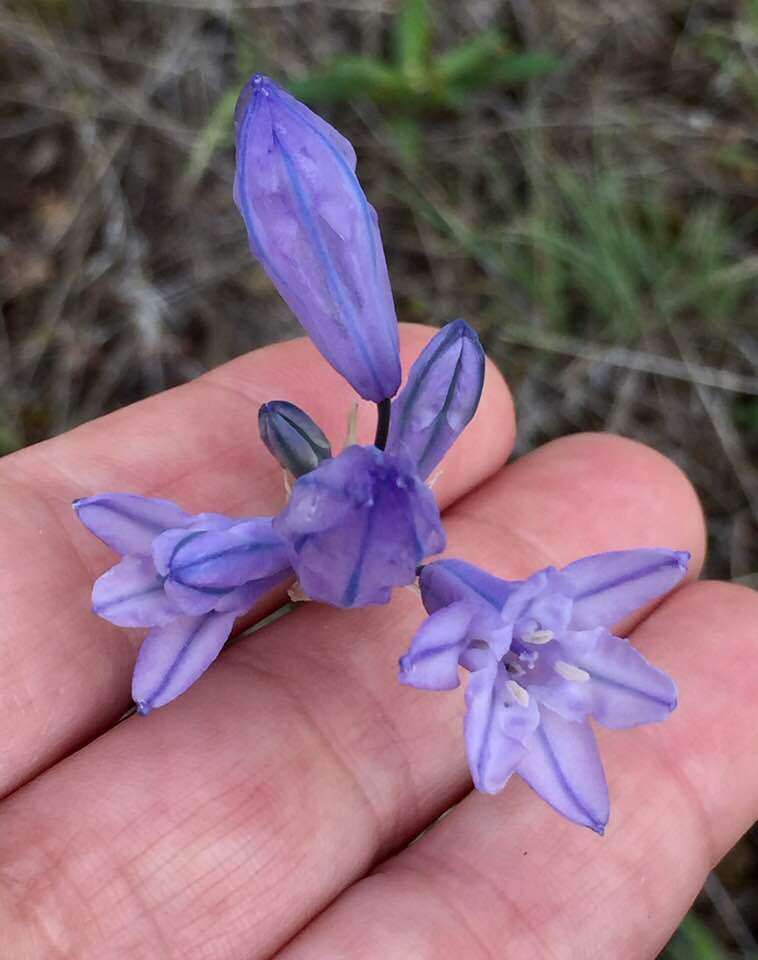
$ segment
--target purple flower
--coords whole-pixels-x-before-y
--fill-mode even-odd
[[[427,345],[411,368],[407,384],[392,405],[392,416],[387,446],[389,452],[404,448],[416,463],[418,475],[423,479],[428,476],[473,417],[482,393],[485,365],[485,356],[476,333],[464,320],[456,320],[441,329]]]
[[[340,454],[299,479],[295,485],[288,505],[274,521],[274,529],[288,544],[290,562],[304,591],[312,598],[345,608],[388,602],[393,587],[412,583],[418,565],[425,557],[444,549],[445,539],[437,506],[431,491],[419,480],[408,456],[385,453],[372,446],[350,446]]]
[[[281,466],[296,478],[314,469],[324,460],[332,456],[330,444],[323,432],[307,414],[294,404],[284,401],[270,401],[260,407],[258,418],[260,435],[266,447]]]
[[[108,493],[76,501],[73,506],[84,525],[110,547],[125,556],[93,584],[93,612],[119,626],[152,628],[143,642],[135,668],[132,692],[142,714],[175,698],[194,682],[217,656],[229,636],[235,618],[245,612],[274,586],[291,576],[285,545],[273,530],[271,517],[236,522],[220,514],[189,515],[169,501],[128,494]]]
[[[613,729],[662,720],[677,706],[674,681],[654,667],[625,640],[611,634],[608,629],[635,609],[672,589],[685,574],[690,554],[662,549],[641,549],[600,554],[576,561],[561,570],[549,567],[522,581],[504,581],[460,560],[441,560],[424,567],[420,579],[423,601],[430,615],[415,636],[408,652],[400,661],[400,681],[422,689],[442,690],[457,687],[459,665],[472,673],[466,692],[465,739],[469,764],[476,789],[489,793],[499,792],[514,772],[522,776],[544,799],[567,818],[603,833],[609,811],[607,788],[589,717]]]
[[[246,224],[251,249],[320,352],[363,398],[376,402],[395,395],[401,381],[397,324],[376,213],[367,200],[355,174],[356,156],[349,142],[333,128],[266,77],[256,73],[242,91],[236,110],[237,163],[234,198]]]

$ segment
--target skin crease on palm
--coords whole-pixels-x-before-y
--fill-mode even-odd
[[[462,691],[432,695],[397,684],[396,662],[424,614],[417,596],[400,589],[389,606],[347,612],[308,604],[231,648],[189,692],[165,708],[110,728],[128,703],[129,678],[140,637],[100,621],[88,610],[91,582],[115,557],[77,524],[69,501],[103,490],[122,490],[175,499],[188,509],[251,514],[277,511],[283,499],[281,474],[256,436],[256,409],[264,400],[286,398],[305,408],[339,444],[352,394],[303,339],[258,351],[187,385],[10,457],[0,464],[3,518],[0,659],[0,744],[0,957],[16,960],[156,960],[376,960],[654,958],[686,910],[711,866],[751,823],[758,803],[758,768],[755,764],[758,596],[728,584],[690,582],[624,628],[638,647],[679,683],[680,706],[665,724],[599,734],[613,806],[605,838],[565,822],[515,777],[498,797],[471,794],[461,738]],[[450,556],[460,556],[508,578],[599,551],[651,545],[692,551],[692,577],[701,569],[704,536],[701,511],[689,483],[669,461],[637,443],[606,435],[576,435],[551,443],[503,469],[516,429],[507,388],[490,365],[481,409],[445,462],[435,490],[445,507]],[[402,330],[405,371],[431,331],[406,325]],[[371,439],[373,413],[361,410],[363,441]],[[458,800],[458,805],[411,846],[407,844]]]

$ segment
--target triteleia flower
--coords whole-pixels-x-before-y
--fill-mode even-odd
[[[418,475],[424,480],[440,461],[475,414],[482,392],[485,368],[485,356],[476,332],[463,320],[459,319],[442,328],[429,342],[411,368],[407,384],[393,402],[387,450],[394,451],[404,448],[416,463]]]
[[[141,646],[132,681],[132,694],[141,714],[169,702],[185,690],[209,667],[227,640],[235,619],[276,585],[292,575],[285,545],[273,531],[271,517],[237,521],[217,513],[190,515],[170,501],[128,494],[108,493],[76,501],[73,506],[84,525],[110,547],[123,555],[123,559],[95,582],[92,595],[94,612],[119,626],[152,626]]]
[[[294,404],[284,401],[271,401],[261,406],[258,416],[260,435],[266,447],[279,464],[293,476],[297,478],[314,469],[324,460],[332,456],[331,448],[328,440],[321,429],[307,414]]]
[[[252,251],[325,358],[367,400],[378,402],[395,395],[401,378],[396,317],[376,213],[367,200],[355,174],[356,156],[350,143],[323,120],[265,76],[255,74],[240,95],[235,117],[237,153],[235,200],[245,222]]]
[[[418,478],[407,454],[391,455],[372,446],[353,446],[298,479],[286,508],[274,520],[274,529],[288,544],[290,561],[302,588],[309,597],[342,607],[387,603],[393,587],[413,583],[416,569],[424,558],[444,549],[445,539],[438,509],[432,493]]]
[[[613,729],[663,720],[677,704],[674,681],[653,666],[624,639],[615,636],[608,630],[626,615],[675,586],[685,574],[690,554],[662,549],[641,549],[600,554],[576,561],[561,570],[549,567],[522,581],[504,581],[460,560],[441,560],[424,567],[419,578],[424,603],[430,615],[415,636],[407,654],[400,661],[400,682],[424,689],[452,689],[459,684],[458,666],[472,672],[466,692],[465,742],[475,788],[491,794],[500,791],[514,772],[522,776],[546,801],[567,818],[602,834],[610,814],[607,787],[589,717]]]

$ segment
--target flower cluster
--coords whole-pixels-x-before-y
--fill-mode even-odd
[[[461,319],[446,325],[433,337],[412,366],[402,392],[397,323],[377,218],[357,179],[355,153],[346,138],[267,78],[256,74],[244,88],[236,110],[237,166],[234,196],[246,226],[251,249],[322,355],[363,398],[377,404],[378,425],[374,445],[349,444],[336,455],[327,437],[307,413],[284,399],[263,404],[258,415],[262,442],[286,473],[289,497],[277,516],[233,518],[213,513],[191,515],[170,501],[123,493],[104,493],[74,502],[80,521],[123,559],[96,581],[92,596],[93,612],[121,627],[149,627],[135,666],[132,693],[141,714],[166,704],[185,691],[217,657],[238,619],[271,591],[297,579],[299,596],[346,608],[389,602],[393,588],[418,581],[428,616],[400,663],[400,682],[425,690],[449,690],[459,685],[459,668],[471,673],[466,694],[465,740],[474,785],[483,792],[496,793],[516,771],[566,817],[602,832],[608,816],[607,789],[588,719],[616,728],[663,719],[677,702],[673,682],[609,629],[627,613],[674,587],[686,569],[687,554],[642,548],[584,558],[560,570],[548,568],[518,582],[502,580],[460,560],[423,561],[445,549],[445,532],[428,479],[475,413],[484,387],[485,357],[475,332]]]

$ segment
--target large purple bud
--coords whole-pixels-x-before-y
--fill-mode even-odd
[[[246,225],[251,249],[320,352],[363,398],[377,403],[397,393],[401,378],[397,323],[376,212],[367,200],[355,174],[356,157],[351,144],[332,127],[264,75],[254,74],[241,93],[235,115],[237,160],[234,197]]]

